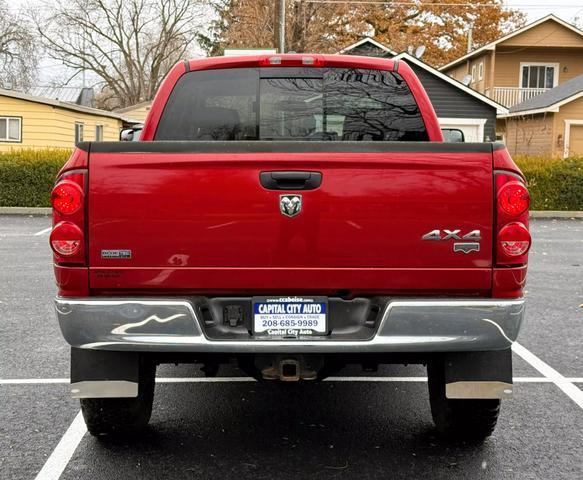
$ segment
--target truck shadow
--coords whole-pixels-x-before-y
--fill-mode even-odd
[[[103,461],[126,472],[131,464],[139,465],[140,478],[272,478],[416,478],[428,475],[432,478],[449,478],[453,475],[479,477],[483,472],[485,456],[491,456],[492,439],[482,445],[445,442],[434,433],[425,383],[326,382],[289,384],[273,383],[187,384],[161,384],[156,387],[156,400],[151,424],[148,430],[137,438],[101,441],[90,439],[91,458],[93,462]]]

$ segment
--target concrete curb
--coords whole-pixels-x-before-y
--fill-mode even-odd
[[[51,215],[52,208],[47,207],[0,207],[0,215],[23,215],[46,216]]]
[[[51,215],[51,208],[39,207],[0,207],[0,215],[23,215],[46,216]],[[530,218],[539,219],[568,218],[583,218],[583,211],[530,211]]]
[[[530,211],[530,218],[537,219],[552,219],[567,218],[571,219],[578,218],[583,218],[583,211]]]

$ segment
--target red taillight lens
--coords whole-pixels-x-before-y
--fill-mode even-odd
[[[498,240],[499,256],[515,258],[524,255],[530,247],[531,243],[531,237],[529,232],[525,225],[518,222],[508,224],[501,229],[498,235]]]
[[[530,202],[529,192],[524,184],[517,182],[508,182],[498,191],[498,199],[499,205],[503,212],[510,216],[515,217],[522,214],[528,209]]]
[[[83,232],[74,224],[70,222],[61,222],[53,228],[50,237],[50,244],[55,253],[64,257],[71,257],[80,253],[83,246]]]
[[[79,185],[70,181],[65,180],[58,183],[54,188],[51,194],[51,204],[55,210],[64,215],[70,215],[79,210],[83,203],[83,193]]]
[[[528,253],[531,243],[531,238],[528,230],[530,197],[527,187],[522,177],[516,173],[503,171],[495,172],[496,186],[496,265],[500,267],[526,264],[528,259]]]

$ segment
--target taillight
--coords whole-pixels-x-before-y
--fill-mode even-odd
[[[54,253],[54,260],[56,264],[63,264],[81,266],[86,264],[85,232],[85,196],[86,168],[80,168],[66,171],[60,175],[51,194],[51,203],[53,207],[53,229],[50,236],[50,245]]]
[[[73,257],[79,254],[83,247],[84,239],[83,233],[78,226],[70,222],[63,221],[57,224],[53,229],[50,236],[50,244],[55,253],[64,257]]]
[[[527,252],[530,247],[531,241],[531,236],[526,226],[518,222],[505,225],[498,233],[498,244],[499,252],[502,256],[513,257],[521,256]]]
[[[500,208],[509,216],[517,216],[523,213],[528,209],[530,202],[529,192],[524,184],[517,181],[512,181],[502,186],[498,192],[498,200]]]
[[[530,195],[522,177],[513,173],[501,171],[496,173],[496,203],[497,223],[496,250],[496,265],[501,266],[511,266],[525,264],[527,260],[527,254],[531,244],[531,238],[528,228],[528,210],[530,202]]]
[[[80,186],[72,181],[65,180],[58,183],[54,188],[51,194],[51,203],[54,209],[61,214],[66,215],[72,214],[79,210],[83,203],[83,192]]]

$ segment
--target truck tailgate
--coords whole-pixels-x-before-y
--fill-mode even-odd
[[[93,145],[90,155],[89,196],[89,246],[90,288],[105,290],[138,290],[258,292],[393,292],[487,291],[491,285],[493,205],[491,144],[385,143],[330,144],[317,142],[233,144],[221,150],[211,142],[174,145],[181,142],[144,142],[138,146],[109,147]],[[312,190],[270,190],[260,185],[260,172],[305,171],[322,173],[321,186]],[[301,211],[291,218],[280,212],[280,195],[301,195]],[[463,242],[463,235],[479,230],[479,251],[454,251],[454,243]],[[449,239],[444,231],[458,232]],[[422,237],[434,231],[427,241]]]

